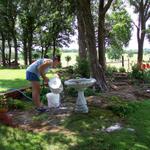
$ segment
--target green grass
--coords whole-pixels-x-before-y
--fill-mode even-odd
[[[25,74],[26,76],[25,69],[0,69],[0,92],[3,92],[9,90],[20,88],[22,88],[30,85],[30,84],[26,79]],[[46,76],[51,77],[52,77],[52,73],[50,73]]]
[[[25,78],[25,69],[0,69],[0,92],[3,91],[5,91],[11,89],[24,87],[29,85],[29,83]]]
[[[150,101],[149,100],[138,103],[139,108],[133,113],[129,115],[122,121],[123,125],[123,129],[121,130],[110,133],[103,132],[101,129],[119,121],[121,119],[116,116],[110,111],[106,109],[102,109],[93,107],[90,107],[90,112],[87,114],[73,114],[67,118],[59,125],[68,131],[68,134],[62,132],[50,133],[35,133],[23,131],[3,126],[2,124],[0,127],[0,149],[7,150],[12,150],[17,149],[22,150],[26,149],[31,150],[39,149],[46,150],[101,150],[149,150],[150,148]],[[136,131],[130,131],[126,128],[132,128]],[[137,105],[137,103],[134,104]]]

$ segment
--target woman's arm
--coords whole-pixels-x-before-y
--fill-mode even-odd
[[[47,61],[43,61],[45,62],[39,66],[38,69],[39,72],[41,76],[45,82],[48,82],[49,78],[48,80],[48,76],[47,78],[45,74],[45,69],[51,66],[52,64],[52,60],[45,60]]]

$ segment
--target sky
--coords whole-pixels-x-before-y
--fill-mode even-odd
[[[128,50],[133,49],[138,49],[137,41],[136,32],[136,28],[134,27],[132,32],[132,36],[128,46],[126,49]],[[73,43],[71,43],[67,49],[78,49],[77,34],[72,37]],[[137,22],[137,14],[134,14],[133,12],[133,8],[129,6],[128,5],[127,9],[129,13],[130,14],[132,19],[133,19],[136,24]],[[150,43],[146,38],[145,36],[144,47],[145,48],[150,48]],[[149,22],[150,24],[150,21]]]

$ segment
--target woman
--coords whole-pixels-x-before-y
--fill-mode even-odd
[[[47,71],[51,68],[53,68],[60,64],[60,56],[56,56],[52,61],[52,59],[48,59],[44,58],[45,59],[39,59],[31,64],[27,69],[26,72],[26,79],[30,81],[32,86],[32,98],[36,106],[37,111],[42,112],[46,111],[46,108],[43,107],[42,104],[40,100],[40,77],[42,77],[45,83],[48,84],[49,79],[46,75]]]

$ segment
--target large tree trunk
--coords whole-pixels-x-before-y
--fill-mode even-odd
[[[99,13],[98,28],[98,48],[99,62],[104,70],[105,70],[106,66],[105,50],[105,15],[107,11],[110,7],[113,0],[108,0],[105,6],[104,4],[104,0],[99,0]]]
[[[144,9],[143,2],[141,2],[140,10],[139,13],[139,17],[137,30],[137,34],[138,48],[138,55],[137,62],[139,66],[141,66],[143,59],[143,48],[145,35],[146,25],[146,20],[144,16]]]
[[[97,56],[96,46],[95,33],[94,27],[93,20],[90,7],[90,0],[77,0],[78,4],[79,8],[80,6],[81,13],[84,23],[86,33],[86,37],[87,49],[89,53],[89,57],[92,74],[92,78],[93,76],[97,81],[96,83],[101,90],[102,91],[106,91],[108,89],[107,86],[104,75],[103,70],[100,64],[98,63]]]
[[[106,66],[105,55],[105,31],[104,26],[105,18],[104,20],[105,16],[106,15],[100,14],[99,17],[98,34],[98,46],[99,58],[99,62],[105,71]]]
[[[87,53],[86,44],[85,33],[85,29],[83,20],[80,14],[81,14],[81,10],[78,8],[77,14],[78,28],[78,37],[79,51],[79,57],[83,58],[87,58]]]

